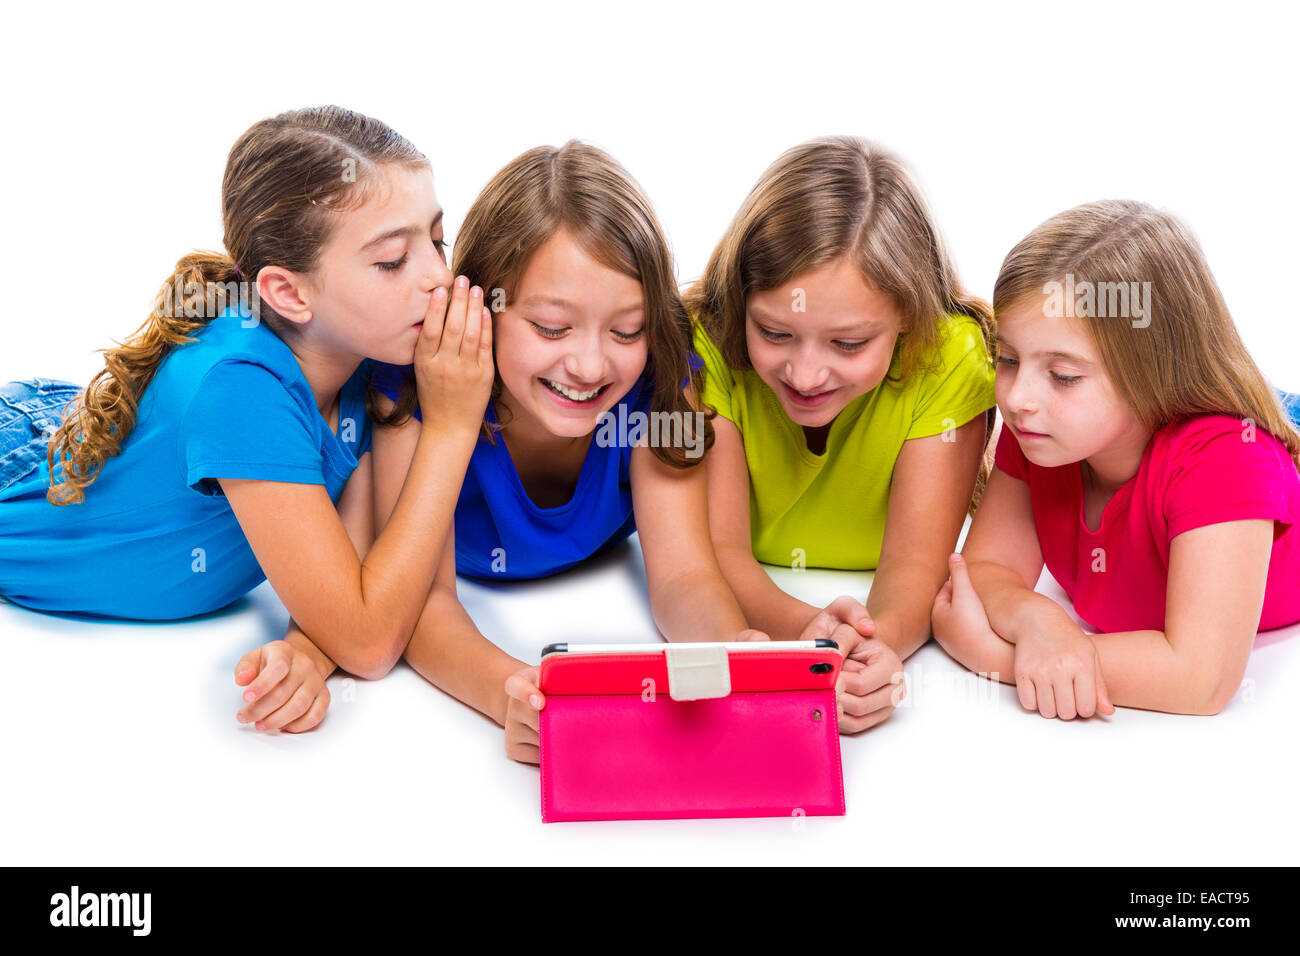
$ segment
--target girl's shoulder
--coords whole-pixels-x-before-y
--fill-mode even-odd
[[[974,358],[981,364],[987,362],[991,367],[991,358],[981,325],[973,317],[960,313],[949,313],[938,319],[938,343],[922,363],[923,367],[930,367],[940,372],[950,369]]]
[[[1192,458],[1237,459],[1264,457],[1291,461],[1285,446],[1278,438],[1257,425],[1253,420],[1225,414],[1207,413],[1180,418],[1160,428],[1153,436],[1153,451],[1165,457],[1184,459]]]
[[[914,409],[916,418],[910,437],[918,437],[938,423],[935,433],[947,427],[943,422],[951,417],[962,425],[976,414],[994,406],[994,368],[982,330],[977,320],[962,314],[948,314],[937,320],[938,340],[934,345],[909,360],[903,340],[896,343],[887,380],[893,387],[887,392]]]
[[[1167,495],[1175,488],[1198,488],[1204,495],[1217,498],[1246,496],[1254,490],[1267,496],[1280,495],[1300,510],[1300,472],[1283,442],[1250,420],[1227,414],[1200,414],[1181,418],[1158,429],[1153,435],[1150,447],[1150,470],[1153,485]]]
[[[697,316],[691,314],[692,349],[706,370],[716,372],[728,368],[720,349]]]
[[[221,367],[224,378],[238,378],[241,372],[253,378],[261,378],[268,372],[281,382],[288,391],[294,392],[306,384],[300,366],[289,347],[264,323],[243,316],[232,308],[213,319],[194,334],[194,340],[177,348],[166,357],[157,377],[165,383],[170,382],[180,390],[194,393],[213,370]]]

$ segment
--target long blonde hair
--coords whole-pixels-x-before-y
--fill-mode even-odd
[[[1173,215],[1137,201],[1113,200],[1089,203],[1065,211],[1040,224],[1010,251],[1003,263],[993,292],[996,314],[1048,293],[1051,283],[1070,283],[1082,289],[1150,289],[1150,311],[1133,322],[1130,315],[1106,315],[1096,306],[1081,311],[1108,378],[1145,428],[1154,431],[1181,418],[1201,414],[1226,414],[1250,420],[1279,439],[1300,467],[1300,435],[1243,343],[1200,246],[1187,226]]]
[[[182,257],[162,286],[147,320],[122,344],[103,350],[105,366],[69,405],[62,424],[51,439],[46,459],[53,477],[57,458],[64,464],[62,479],[47,489],[47,500],[56,505],[80,503],[107,460],[116,455],[135,426],[139,400],[169,353],[232,304],[248,308],[274,331],[283,321],[267,303],[243,296],[241,282],[254,283],[263,266],[274,265],[309,274],[337,222],[332,214],[363,204],[376,168],[385,163],[427,168],[428,160],[415,147],[382,122],[335,105],[290,111],[254,124],[235,142],[228,157],[221,191],[226,252],[196,252]],[[183,309],[172,291],[191,288]]]

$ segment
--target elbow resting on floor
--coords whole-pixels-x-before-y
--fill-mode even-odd
[[[401,638],[372,642],[367,646],[353,648],[335,660],[338,666],[349,673],[366,680],[378,680],[387,675],[400,658],[410,638],[409,634]]]

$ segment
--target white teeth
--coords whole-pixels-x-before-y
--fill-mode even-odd
[[[599,387],[590,391],[580,392],[570,389],[558,383],[543,378],[542,380],[550,389],[563,396],[575,401],[586,401],[596,396],[602,390]]]

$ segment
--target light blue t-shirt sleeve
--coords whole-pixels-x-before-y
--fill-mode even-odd
[[[186,483],[194,490],[205,495],[220,495],[220,488],[213,479],[227,478],[264,480],[309,484],[326,484],[316,425],[276,375],[269,369],[251,362],[234,361],[217,364],[203,377],[180,423],[180,454]]]

